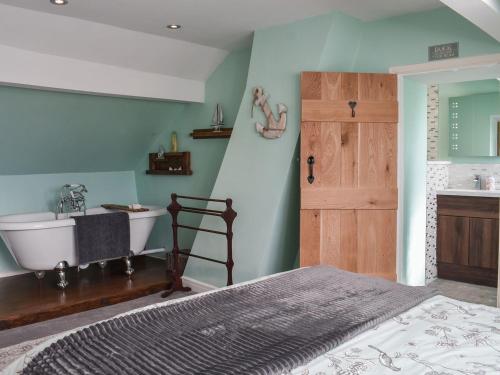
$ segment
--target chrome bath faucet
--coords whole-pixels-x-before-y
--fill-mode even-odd
[[[473,182],[474,184],[474,189],[477,190],[481,190],[482,188],[482,180],[481,175],[477,174],[475,175],[474,176]]]
[[[66,213],[77,212],[81,212],[83,211],[86,215],[86,202],[84,193],[87,193],[88,191],[85,185],[81,184],[65,184],[61,189],[59,193],[59,199],[55,211],[56,219],[58,219],[59,214]]]

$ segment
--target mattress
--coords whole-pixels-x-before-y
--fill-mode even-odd
[[[398,372],[406,374],[438,375],[463,374],[500,374],[500,309],[461,302],[441,296],[436,296],[398,316],[383,323],[357,336],[345,343],[306,364],[293,370],[291,374],[340,374],[344,375],[391,374]],[[55,341],[84,327],[80,327],[57,336],[35,348],[17,360],[4,370],[4,374],[14,374],[19,372],[35,355]],[[130,314],[168,304],[180,303],[184,300],[198,298],[202,295],[218,291],[212,291],[131,311],[123,315]],[[263,278],[243,284],[256,282]]]

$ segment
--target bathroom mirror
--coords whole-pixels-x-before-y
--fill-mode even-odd
[[[500,156],[500,80],[496,79],[439,84],[439,115],[440,129],[442,124],[448,124],[449,156],[458,157],[483,156]]]

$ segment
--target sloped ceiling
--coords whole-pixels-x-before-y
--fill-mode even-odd
[[[500,1],[496,0],[441,0],[441,2],[455,11],[487,33],[498,41],[500,42]]]
[[[14,7],[10,6],[0,5],[0,44],[22,49],[82,60],[123,67],[140,71],[160,74],[201,81],[205,81],[228,53],[223,50],[150,34],[143,33],[95,22]]]
[[[206,80],[229,53],[225,50],[140,32],[95,22],[0,4],[0,83],[6,84],[31,86],[49,89],[170,100],[200,102],[204,101],[204,85]]]

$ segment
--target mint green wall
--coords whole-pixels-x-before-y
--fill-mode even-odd
[[[234,224],[234,253],[235,263],[234,274],[235,282],[246,280],[262,275],[290,268],[297,251],[297,242],[288,245],[283,239],[293,236],[297,239],[298,210],[279,210],[292,201],[298,202],[297,178],[293,178],[297,164],[292,162],[298,140],[300,107],[299,97],[300,89],[299,75],[302,70],[316,70],[331,26],[331,14],[283,26],[256,31],[254,35],[248,78],[241,106],[237,116],[233,135],[230,140],[212,193],[213,197],[232,197],[238,216]],[[255,130],[255,121],[265,121],[260,110],[256,110],[254,119],[250,118],[252,101],[251,88],[260,84],[270,96],[270,105],[276,113],[276,103],[283,102],[289,106],[287,130],[280,139],[273,140],[263,139]],[[191,259],[186,270],[187,275],[215,285],[223,285],[225,281],[225,271],[223,267]],[[226,246],[224,238],[199,232],[192,247],[193,251],[212,257],[224,259]],[[206,216],[202,222],[203,227],[225,228],[216,218]],[[290,219],[290,211],[295,212]]]
[[[426,230],[426,177],[427,155],[427,86],[407,78],[402,81],[404,96],[402,107],[404,118],[404,144],[403,148],[404,158],[404,188],[402,213],[404,218],[403,223],[403,266],[400,279],[411,285],[425,285],[425,252]]]
[[[300,165],[299,161],[300,153],[300,142],[297,142],[287,175],[285,185],[285,189],[281,195],[277,211],[281,214],[276,216],[276,221],[273,225],[277,233],[273,237],[273,241],[270,247],[273,251],[270,252],[269,257],[262,257],[260,266],[262,270],[262,274],[271,274],[278,271],[287,270],[298,267],[299,261],[297,249],[300,238],[300,224],[299,220],[300,206],[300,191],[299,187],[300,183]]]
[[[448,8],[431,11],[367,23],[362,22],[338,13],[334,13],[278,27],[257,31],[254,36],[247,86],[232,137],[229,143],[212,193],[214,197],[232,196],[235,200],[235,207],[239,214],[234,227],[235,280],[240,281],[287,269],[289,260],[298,250],[298,242],[291,244],[280,240],[297,229],[298,213],[292,222],[283,208],[283,201],[299,200],[298,193],[291,186],[298,165],[292,163],[299,133],[299,72],[306,70],[388,71],[391,66],[427,62],[427,46],[452,41],[460,41],[461,57],[500,52],[500,44]],[[263,117],[250,118],[251,87],[262,84],[271,97],[271,105],[274,109],[277,102],[283,102],[289,106],[288,128],[282,138],[271,141],[263,139],[255,133],[254,122]],[[191,259],[186,271],[187,275],[218,285],[225,284],[225,273],[218,267]],[[423,269],[422,261],[425,248],[417,245],[414,250],[403,250],[409,256],[405,259],[403,274],[404,280],[412,275],[410,282],[419,284]],[[225,246],[223,239],[201,233],[196,238],[193,247],[196,252],[210,256],[223,257]],[[418,204],[425,201],[425,185],[419,183],[413,190],[414,194],[407,197],[407,217],[419,216],[425,207]],[[413,168],[413,163],[421,163],[422,155],[409,153],[405,159],[408,181],[419,181],[422,166]],[[217,227],[217,222],[211,218],[204,218],[202,225]],[[421,126],[420,122],[416,121],[411,126]]]
[[[135,185],[135,177],[133,171],[118,172],[72,173],[0,176],[0,215],[20,213],[45,212],[54,209],[57,194],[62,185],[69,183],[82,183],[86,185],[89,191],[87,195],[87,203],[89,207],[94,207],[107,202],[113,202],[125,204],[137,202],[137,197]],[[15,271],[19,269],[2,241],[0,239],[0,273]]]
[[[444,7],[436,10],[406,15],[378,21],[367,24],[364,32],[356,69],[375,71],[387,71],[388,66],[395,66],[427,62],[428,54],[428,46],[447,42],[458,41],[460,46],[460,56],[462,57],[500,52],[500,44],[488,35],[456,13]]]
[[[331,23],[319,64],[318,70],[325,71],[353,71],[358,57],[361,52],[360,50],[363,39],[363,27],[365,24],[357,19],[340,13],[334,13],[330,15],[331,19]]]
[[[230,53],[206,82],[206,102],[202,104],[187,104],[163,130],[160,134],[148,148],[148,152],[156,152],[161,144],[168,150],[170,143],[170,136],[172,131],[177,131],[180,151],[190,151],[193,176],[152,176],[144,174],[148,164],[147,155],[145,152],[141,161],[135,170],[139,202],[147,203],[169,205],[171,193],[205,197],[210,195],[214,183],[228,143],[228,139],[211,139],[193,140],[189,135],[194,128],[209,128],[216,103],[222,104],[224,115],[225,126],[232,127],[236,118],[246,80],[250,55],[250,49]],[[170,216],[164,216],[158,223],[151,236],[148,247],[153,248],[166,247],[170,250],[172,245],[171,225]],[[195,232],[184,230],[180,230],[180,244],[185,248],[190,248],[194,239]],[[181,219],[186,224],[198,226],[201,219],[200,215],[182,214]],[[198,203],[188,202],[193,206]]]
[[[500,52],[500,44],[464,18],[447,8],[440,9],[385,19],[373,22],[363,22],[339,13],[332,13],[332,25],[319,68],[323,70],[334,70],[380,72],[387,72],[389,67],[427,62],[428,54],[427,46],[459,40],[461,57]]]
[[[485,79],[487,80],[467,81],[463,82],[445,83],[439,84],[439,95],[448,98],[452,96],[463,96],[486,93],[497,92],[500,90],[500,81],[496,79]]]
[[[111,171],[133,170],[150,144],[169,123],[169,118],[174,112],[183,108],[184,104],[79,94],[0,86],[0,175],[21,174]]]

